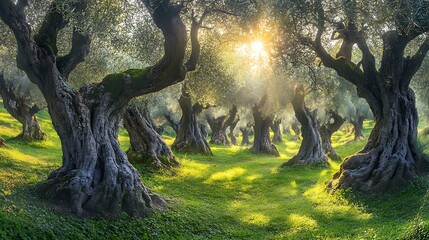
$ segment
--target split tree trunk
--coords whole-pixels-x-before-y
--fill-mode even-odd
[[[362,132],[363,126],[364,117],[360,117],[356,120],[351,120],[350,122],[353,126],[354,140],[357,140],[365,138]]]
[[[229,116],[221,116],[217,118],[214,118],[210,116],[207,116],[207,121],[209,124],[211,128],[212,132],[210,143],[223,144],[221,145],[229,146],[230,142],[227,136],[226,132],[228,127],[229,127],[236,121],[238,122],[237,117],[238,119],[237,114],[238,110],[236,105],[233,105],[229,112]]]
[[[313,164],[326,163],[327,159],[323,152],[320,137],[317,120],[317,109],[310,111],[305,105],[305,92],[303,85],[300,85],[296,87],[292,101],[293,108],[297,119],[301,123],[302,139],[301,145],[297,155],[282,165],[283,166],[298,164],[307,164],[305,165]]]
[[[3,73],[0,73],[0,94],[3,100],[4,108],[10,113],[12,117],[19,121],[22,125],[22,132],[15,138],[20,139],[27,141],[37,141],[46,140],[47,136],[41,129],[40,125],[37,120],[35,114],[42,109],[36,104],[30,106],[25,96],[20,96],[16,94],[11,86],[6,85]]]
[[[273,115],[267,115],[263,113],[263,109],[267,100],[267,96],[266,95],[261,98],[261,100],[253,106],[252,110],[255,124],[254,127],[254,142],[251,151],[255,153],[264,153],[272,155],[279,157],[280,155],[275,145],[271,143],[270,136],[270,126],[273,121],[274,117]]]
[[[336,161],[341,160],[341,158],[337,153],[333,147],[332,148],[331,138],[333,134],[334,133],[339,130],[342,125],[345,121],[345,118],[341,117],[336,111],[332,110],[331,109],[328,113],[329,115],[329,119],[327,123],[323,124],[320,128],[320,132],[322,144],[322,148],[325,154],[330,158]],[[330,122],[332,118],[333,122]]]
[[[129,106],[126,110],[123,117],[123,123],[129,134],[131,145],[127,152],[128,159],[139,161],[159,169],[166,169],[178,166],[179,163],[167,145],[159,134],[154,130],[146,116],[135,106]]]
[[[225,131],[226,129],[225,125],[226,125],[227,116],[221,116],[216,118],[210,117],[212,116],[207,116],[207,122],[208,122],[211,129],[212,133],[210,141],[211,144],[219,144],[227,146],[231,145],[230,144]]]
[[[246,126],[247,127],[240,127],[240,130],[242,134],[242,140],[241,145],[244,146],[251,145],[252,143],[250,142],[250,138],[249,138],[251,131],[251,129],[252,125],[248,123]]]
[[[179,131],[172,146],[172,149],[179,152],[192,153],[197,153],[212,156],[212,152],[208,143],[201,133],[200,127],[197,121],[197,115],[202,112],[203,108],[199,103],[192,104],[190,95],[186,91],[185,85],[179,100],[179,104],[182,111],[182,116],[180,120]]]
[[[279,120],[274,120],[270,127],[274,134],[272,140],[273,143],[279,143],[283,142],[281,130],[280,126],[281,122],[281,119],[277,119]]]

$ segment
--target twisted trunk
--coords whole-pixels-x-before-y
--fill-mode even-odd
[[[234,131],[240,119],[238,115],[237,117],[229,126],[229,131],[228,136],[229,136],[231,140],[231,144],[236,146],[237,145],[238,145],[236,137],[234,133]]]
[[[301,131],[299,125],[296,121],[294,121],[291,126],[292,129],[294,133],[294,140],[296,141],[300,140]]]
[[[281,143],[283,141],[282,136],[280,125],[281,123],[281,119],[277,119],[279,120],[274,120],[270,127],[274,134],[272,140],[273,143]]]
[[[270,126],[273,121],[274,115],[265,115],[262,110],[265,105],[268,96],[264,96],[258,103],[253,106],[252,110],[255,124],[254,127],[254,142],[251,151],[255,153],[264,153],[272,155],[279,157],[280,155],[275,145],[271,143],[270,136]]]
[[[390,192],[395,192],[403,188],[420,173],[427,170],[427,163],[422,160],[416,149],[418,117],[416,107],[414,92],[409,86],[412,77],[418,69],[426,53],[429,49],[429,42],[424,43],[413,57],[404,58],[404,50],[410,39],[407,35],[402,35],[394,31],[390,31],[383,35],[384,46],[382,62],[380,70],[367,73],[367,77],[372,82],[357,83],[358,95],[366,99],[375,117],[375,125],[368,139],[368,143],[359,153],[345,160],[329,185],[332,189],[345,188],[352,188],[360,191],[373,193]]]
[[[216,144],[221,144],[227,146],[231,145],[230,144],[226,134],[226,128],[227,128],[226,124],[227,116],[221,116],[216,118],[210,117],[212,116],[207,116],[207,121],[211,129],[212,133],[210,141],[211,144],[215,143]]]
[[[74,28],[72,38],[72,46],[70,52],[64,56],[58,56],[56,41],[59,31],[68,24],[65,14],[57,10],[58,1],[53,1],[43,22],[36,35],[33,35],[24,12],[28,1],[20,1],[16,4],[10,0],[0,1],[0,17],[14,33],[18,47],[17,64],[19,68],[25,71],[30,80],[38,86],[45,98],[52,123],[61,140],[63,159],[62,166],[51,173],[48,179],[40,185],[41,194],[53,200],[55,204],[66,205],[79,215],[87,213],[112,216],[122,211],[132,215],[145,216],[154,209],[166,207],[165,201],[142,184],[139,173],[129,162],[117,139],[119,123],[126,108],[132,98],[160,90],[183,80],[198,58],[199,49],[198,40],[193,37],[191,59],[184,65],[184,59],[187,39],[186,29],[180,18],[180,7],[167,1],[145,2],[157,27],[161,29],[164,36],[164,55],[158,63],[145,69],[130,69],[121,73],[108,75],[99,83],[86,85],[77,90],[66,82],[69,74],[88,55],[91,37],[83,35]],[[86,0],[64,3],[77,13],[86,11]],[[202,22],[192,21],[193,36]]]
[[[37,141],[46,140],[47,136],[41,129],[40,125],[37,120],[35,114],[42,109],[36,104],[32,105],[32,106],[27,103],[27,98],[24,96],[20,96],[16,94],[11,86],[7,86],[4,79],[4,76],[1,72],[0,77],[0,94],[3,100],[4,108],[10,113],[12,117],[19,121],[22,125],[22,132],[15,138],[21,139],[25,141]]]
[[[203,108],[199,103],[192,105],[191,99],[190,95],[186,93],[186,90],[183,90],[181,96],[179,99],[179,104],[182,111],[182,116],[180,120],[179,132],[178,133],[175,140],[172,145],[172,149],[179,152],[192,153],[197,153],[211,156],[213,155],[211,151],[210,147],[200,131],[200,127],[197,121],[197,115],[202,112]]]
[[[302,137],[303,137],[301,145],[297,155],[296,155],[291,159],[287,162],[285,162],[282,166],[297,164],[312,164],[325,163],[327,160],[323,152],[318,128],[317,117],[317,109],[310,111],[305,105],[305,91],[303,86],[301,85],[296,87],[294,96],[292,100],[293,109],[294,109],[296,117],[301,124]]]
[[[249,138],[251,131],[251,127],[253,127],[249,124],[247,124],[246,127],[240,127],[240,130],[242,134],[242,140],[241,145],[244,146],[250,145],[253,143],[251,143]]]
[[[202,136],[202,137],[206,139],[208,136],[208,130],[206,125],[205,124],[201,124],[201,122],[199,125]]]
[[[339,130],[342,125],[345,121],[345,119],[340,116],[336,111],[331,110],[328,114],[329,114],[329,118],[328,123],[323,124],[320,128],[320,132],[322,144],[322,148],[324,152],[327,156],[333,160],[337,160],[335,161],[341,160],[341,157],[340,157],[332,146],[331,141],[332,134]],[[332,118],[333,122],[330,122]]]
[[[360,117],[356,120],[351,120],[350,122],[353,126],[354,140],[357,140],[365,138],[362,132],[363,126],[364,117]]]
[[[128,159],[136,160],[147,164],[156,168],[161,168],[165,169],[178,166],[179,163],[160,135],[154,130],[146,116],[148,114],[141,114],[141,112],[137,107],[131,106],[127,108],[123,117],[123,123],[129,134],[131,145],[127,152]]]

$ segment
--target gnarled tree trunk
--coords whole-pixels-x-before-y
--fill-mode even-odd
[[[229,136],[231,140],[231,144],[234,145],[238,145],[236,137],[234,133],[234,131],[240,119],[238,115],[237,114],[237,118],[229,125],[229,131],[228,136]]]
[[[252,109],[255,124],[254,127],[254,142],[251,151],[255,153],[265,153],[273,155],[279,157],[280,155],[275,145],[271,143],[270,136],[270,126],[273,120],[274,116],[272,115],[267,115],[263,113],[263,109],[267,100],[267,96],[266,95],[261,98],[259,102],[254,105]]]
[[[212,130],[212,134],[211,138],[210,143],[223,144],[221,145],[229,146],[230,145],[230,141],[227,137],[226,131],[228,127],[236,121],[237,115],[238,110],[236,105],[233,105],[229,112],[229,116],[221,116],[217,118],[214,118],[210,116],[207,116],[207,121]]]
[[[320,128],[320,132],[322,143],[322,148],[324,152],[327,156],[333,160],[341,160],[341,158],[337,153],[333,147],[332,148],[331,138],[333,134],[334,133],[339,130],[342,125],[345,121],[345,118],[341,117],[336,111],[332,110],[331,109],[328,113],[329,115],[329,119],[327,123],[323,124]],[[333,122],[330,122],[332,118]]]
[[[212,116],[207,116],[206,118],[209,125],[212,131],[210,142],[211,144],[215,143],[216,144],[221,144],[227,146],[231,145],[230,144],[225,131],[226,129],[225,125],[226,125],[227,116],[221,116],[216,118],[210,117]]]
[[[249,138],[251,131],[252,125],[248,123],[245,127],[240,127],[240,130],[242,134],[242,140],[241,145],[244,146],[250,145],[253,143],[251,143]]]
[[[283,141],[282,137],[281,128],[280,130],[281,119],[278,119],[273,121],[270,127],[274,134],[272,140],[273,143],[281,143]]]
[[[294,133],[294,140],[296,141],[300,140],[301,131],[299,125],[297,121],[294,121],[291,126],[292,129]]]
[[[126,109],[123,118],[123,123],[129,134],[131,145],[127,152],[128,159],[137,160],[150,165],[156,168],[165,169],[178,166],[179,163],[167,145],[162,138],[153,128],[147,118],[147,114],[142,114],[140,110],[135,106],[131,106]]]
[[[331,189],[352,188],[364,192],[377,193],[398,191],[404,187],[421,172],[427,168],[427,164],[421,159],[416,149],[418,119],[414,93],[409,86],[411,80],[420,67],[426,54],[429,50],[429,41],[424,42],[412,57],[404,57],[405,48],[411,40],[421,33],[421,29],[407,29],[407,33],[400,30],[388,31],[383,35],[383,53],[380,70],[376,70],[375,58],[369,50],[364,39],[358,32],[354,32],[359,47],[363,53],[363,69],[350,67],[352,64],[341,58],[335,60],[326,54],[320,55],[325,65],[333,68],[343,77],[350,81],[357,87],[358,95],[367,101],[375,117],[375,125],[369,137],[366,146],[357,154],[345,160],[338,171],[328,185]],[[317,43],[318,48],[322,49],[320,43]]]
[[[179,152],[192,153],[197,153],[212,156],[212,152],[208,143],[201,133],[200,127],[197,121],[197,115],[202,112],[203,108],[199,103],[192,104],[190,95],[186,91],[186,86],[184,85],[179,101],[179,104],[182,111],[182,116],[180,120],[179,131],[172,145],[172,149]]]
[[[58,56],[56,39],[58,34],[68,23],[65,15],[57,7],[58,2],[53,1],[37,34],[33,35],[24,12],[28,1],[20,1],[16,4],[11,0],[0,1],[0,17],[14,33],[18,47],[17,63],[19,68],[25,71],[30,80],[38,86],[45,98],[53,125],[61,140],[63,156],[62,166],[50,174],[49,179],[40,186],[41,193],[54,200],[56,204],[64,204],[78,214],[88,213],[113,216],[122,211],[132,215],[146,215],[154,209],[165,207],[165,201],[142,184],[139,173],[129,162],[117,139],[120,120],[131,98],[157,91],[183,80],[187,72],[195,69],[199,53],[199,46],[196,32],[201,25],[202,19],[198,21],[193,18],[191,31],[192,49],[190,60],[184,64],[187,36],[185,27],[180,18],[180,7],[167,1],[144,1],[157,27],[162,30],[164,37],[164,55],[158,63],[145,69],[130,69],[121,73],[108,75],[100,83],[88,84],[77,90],[66,82],[69,74],[89,54],[90,38],[74,28],[72,38],[72,46],[69,53],[64,56]],[[84,12],[86,8],[86,0],[65,2],[75,13]]]
[[[362,132],[363,126],[364,117],[360,117],[356,120],[350,120],[350,122],[353,126],[354,140],[362,139],[365,138]]]
[[[322,148],[318,126],[317,119],[317,110],[310,111],[305,105],[305,91],[303,85],[300,85],[296,87],[292,101],[292,103],[295,114],[296,117],[301,124],[302,137],[303,137],[301,145],[297,155],[296,155],[291,159],[287,162],[285,162],[282,166],[297,164],[312,164],[325,163],[327,159],[324,154]]]
[[[0,73],[0,94],[3,100],[4,108],[10,113],[12,117],[18,120],[22,125],[22,132],[15,138],[21,139],[25,141],[35,141],[46,140],[47,136],[41,129],[40,125],[37,120],[35,114],[42,109],[36,104],[30,106],[25,96],[20,96],[16,94],[11,86],[6,85],[3,73]]]

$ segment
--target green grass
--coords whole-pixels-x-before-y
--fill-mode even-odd
[[[79,219],[59,213],[47,207],[34,195],[34,186],[44,180],[50,172],[61,164],[61,150],[59,140],[54,131],[46,112],[39,114],[40,121],[49,138],[46,142],[26,144],[14,141],[13,137],[19,133],[20,125],[0,107],[0,132],[10,148],[0,150],[0,239],[388,239],[420,237],[429,232],[429,211],[427,191],[429,187],[429,180],[422,178],[417,180],[413,185],[396,195],[371,196],[362,196],[347,191],[334,194],[326,193],[325,182],[331,178],[340,165],[341,161],[329,161],[329,168],[299,166],[282,169],[278,167],[290,158],[298,151],[299,143],[292,140],[292,135],[284,135],[284,143],[278,145],[281,155],[280,159],[264,155],[254,155],[241,147],[228,148],[217,145],[211,146],[215,157],[207,157],[198,155],[176,154],[182,164],[175,174],[144,172],[144,165],[133,163],[135,167],[141,171],[143,183],[169,200],[171,208],[145,219],[133,218],[123,215],[115,219]],[[354,141],[349,125],[333,135],[334,146],[343,158],[354,153],[364,146],[366,140]],[[119,139],[125,150],[129,145],[125,130],[121,129]],[[365,122],[363,133],[367,136],[373,125],[369,122]],[[166,136],[167,143],[171,144],[174,139]],[[424,137],[423,142],[429,143],[429,137]]]

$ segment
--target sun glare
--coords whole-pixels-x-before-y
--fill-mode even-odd
[[[251,48],[252,52],[256,55],[260,55],[263,54],[264,50],[264,46],[262,42],[263,41],[257,40],[256,40],[251,43]]]

